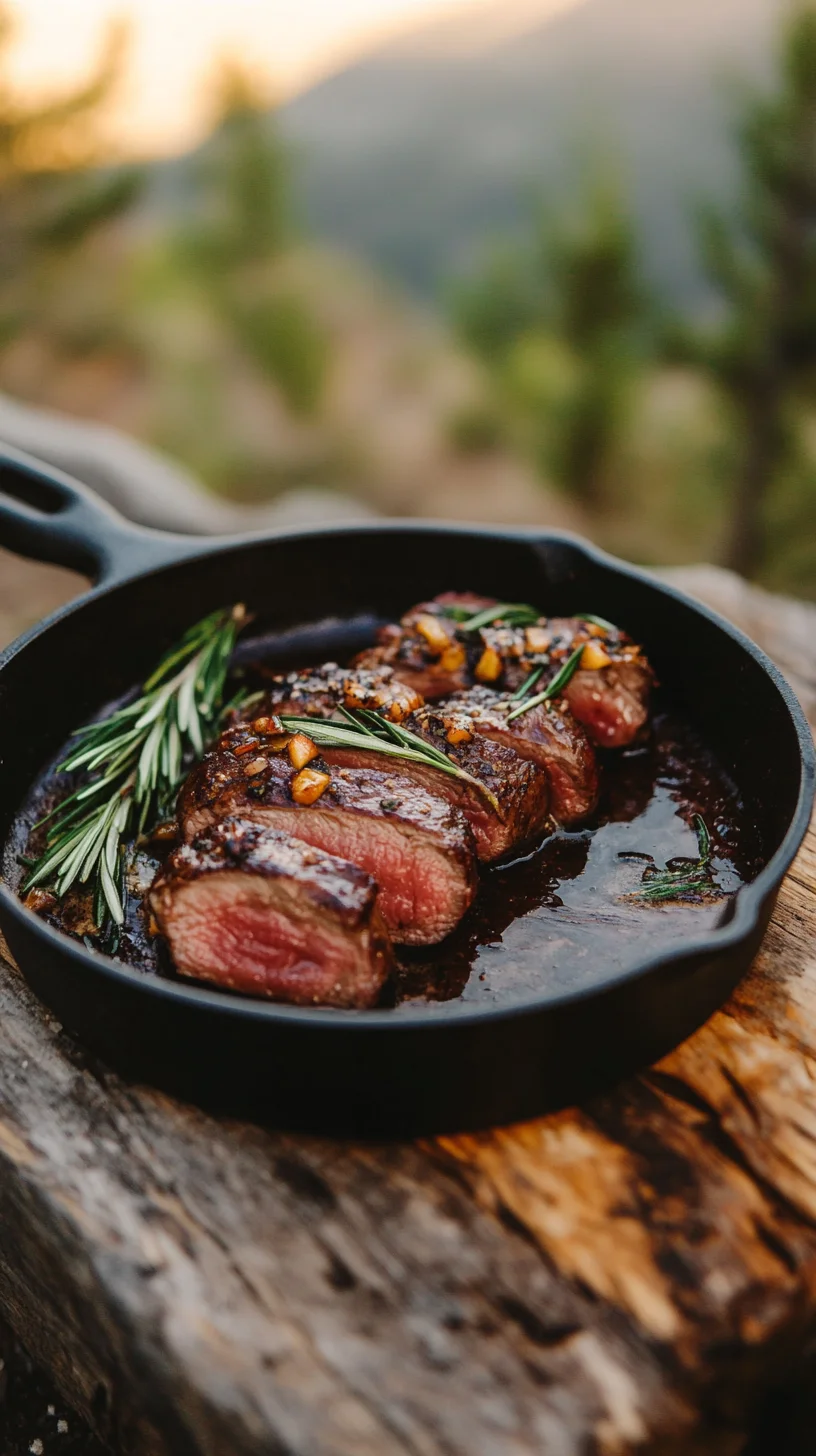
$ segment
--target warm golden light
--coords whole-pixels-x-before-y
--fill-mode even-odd
[[[239,57],[269,82],[270,95],[290,95],[379,40],[432,19],[466,16],[476,25],[494,26],[546,17],[576,0],[295,0],[120,0],[12,0],[10,8],[19,28],[13,58],[13,77],[25,91],[41,91],[74,81],[88,69],[107,23],[119,15],[129,21],[133,38],[130,64],[115,120],[115,134],[128,151],[145,154],[178,150],[198,138],[206,119],[206,83],[220,54]]]

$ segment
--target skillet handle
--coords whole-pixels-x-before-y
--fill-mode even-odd
[[[70,567],[90,577],[96,585],[108,585],[135,574],[175,562],[198,553],[203,545],[197,538],[156,531],[129,523],[94,493],[67,474],[9,446],[0,443],[0,545],[31,559]]]

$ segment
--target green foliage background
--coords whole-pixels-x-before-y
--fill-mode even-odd
[[[440,347],[473,372],[474,389],[434,412],[437,451],[465,492],[485,461],[522,470],[570,503],[579,524],[610,548],[646,562],[715,558],[774,587],[816,598],[816,11],[804,3],[785,22],[767,82],[741,97],[736,122],[741,167],[741,199],[735,207],[704,209],[697,220],[698,251],[711,286],[704,314],[693,304],[680,316],[645,281],[625,172],[591,157],[574,169],[579,180],[567,201],[539,198],[522,241],[493,243],[476,268],[447,287],[449,335]],[[236,67],[223,68],[209,141],[185,168],[182,205],[155,215],[144,204],[145,173],[105,164],[103,116],[120,74],[126,36],[113,32],[94,74],[82,89],[36,108],[20,104],[4,77],[10,25],[0,14],[0,388],[119,423],[186,462],[215,491],[256,500],[298,482],[343,483],[388,511],[395,497],[363,463],[365,433],[379,427],[375,397],[354,438],[336,416],[337,381],[351,365],[339,353],[331,318],[356,306],[333,266],[315,259],[293,223],[289,189],[299,161],[284,146],[264,99]],[[382,329],[403,327],[380,282],[363,274]],[[422,359],[402,387],[419,392]]]

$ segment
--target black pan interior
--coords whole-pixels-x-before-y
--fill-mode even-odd
[[[64,1024],[117,1069],[222,1111],[269,1118],[280,1126],[387,1134],[486,1126],[566,1105],[654,1060],[690,1033],[723,1001],[749,964],[765,927],[783,865],[775,877],[742,893],[753,897],[753,911],[730,931],[708,932],[664,957],[647,955],[633,975],[600,964],[592,995],[540,993],[508,1015],[452,1005],[451,1016],[395,1018],[392,1012],[342,1013],[272,1005],[154,980],[150,996],[138,973],[111,974],[109,964],[2,897],[3,926],[27,978]],[[454,588],[467,588],[512,601],[530,601],[552,614],[594,611],[630,630],[644,644],[665,688],[739,787],[769,859],[795,825],[795,838],[804,832],[811,761],[802,718],[754,648],[682,599],[570,539],[396,524],[292,536],[217,549],[99,593],[0,660],[0,835],[4,843],[30,787],[78,724],[147,675],[158,654],[205,612],[240,599],[257,615],[254,631],[280,633],[329,620],[342,633],[343,623],[393,617],[417,600]]]

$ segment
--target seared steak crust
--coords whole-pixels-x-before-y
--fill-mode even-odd
[[[377,895],[377,885],[359,866],[331,855],[282,832],[242,819],[230,818],[213,824],[194,841],[181,843],[170,855],[154,881],[150,896],[155,896],[167,881],[197,880],[209,875],[235,870],[272,879],[285,879],[304,888],[313,906],[330,911],[345,925],[354,928],[370,917]]]
[[[373,671],[340,667],[332,662],[322,666],[272,677],[267,690],[268,710],[276,714],[303,715],[330,718],[340,707],[378,711],[392,722],[400,723],[415,709],[421,705],[422,699],[415,689],[406,686],[398,680],[392,668],[386,666]]]
[[[454,743],[442,726],[437,714],[421,705],[401,719],[404,727],[431,742],[448,756],[452,763],[483,784],[495,803],[476,785],[439,771],[433,766],[398,758],[390,762],[391,775],[419,786],[461,811],[472,828],[479,858],[487,862],[506,856],[513,848],[544,832],[550,821],[549,779],[532,766],[541,762],[533,753],[519,752],[510,733],[500,744],[497,733],[480,734],[474,722],[467,742]],[[334,688],[339,670],[331,666],[279,679],[280,690],[252,709],[254,713],[296,714],[330,719],[338,705]],[[383,772],[385,762],[382,755],[366,748],[364,739],[359,747],[321,748],[322,760],[331,767]],[[399,701],[421,703],[421,698],[388,679],[385,687],[399,694]],[[382,715],[395,719],[386,702]],[[282,696],[291,690],[293,697]]]
[[[407,718],[403,726],[445,752],[452,763],[480,782],[471,783],[426,764],[405,759],[390,759],[389,781],[429,793],[463,815],[472,831],[479,860],[487,863],[506,856],[512,849],[542,834],[550,826],[550,789],[548,775],[525,755],[519,754],[511,743],[501,744],[485,734],[469,743],[451,744],[447,737],[443,721],[435,709],[425,705]],[[363,738],[359,747],[321,748],[322,760],[332,768],[371,772],[382,775],[384,760],[381,754],[367,749]]]
[[[496,604],[495,599],[450,593],[411,609],[398,624],[381,629],[379,644],[358,656],[356,666],[373,672],[390,665],[402,681],[429,699],[445,698],[484,678],[485,670],[493,672],[488,685],[512,693],[538,668],[544,668],[536,690],[546,687],[578,645],[594,645],[602,651],[595,667],[583,663],[564,690],[563,697],[576,718],[600,746],[615,748],[630,743],[647,721],[653,673],[641,649],[622,632],[605,630],[574,618],[540,618],[533,627],[513,627],[499,620],[472,633],[462,633],[460,624],[444,613],[452,607],[477,612]]]
[[[441,718],[446,736],[482,736],[505,746],[546,771],[550,785],[550,812],[561,825],[569,825],[586,818],[596,806],[599,790],[599,779],[596,755],[584,729],[577,723],[563,701],[539,705],[509,722],[507,717],[519,705],[484,687],[475,687],[444,700],[435,706],[436,717]]]
[[[463,816],[452,805],[396,772],[382,772],[382,757],[375,768],[333,767],[318,757],[308,767],[328,773],[330,780],[321,797],[311,804],[297,803],[293,797],[294,776],[287,752],[278,748],[280,737],[256,732],[250,725],[239,725],[227,731],[188,778],[179,798],[179,816],[186,839],[191,840],[216,821],[235,816],[279,829],[362,867],[380,886],[380,907],[392,938],[406,944],[434,944],[449,934],[472,903],[478,886],[473,837]]]
[[[551,826],[549,781],[546,773],[536,764],[517,752],[516,747],[476,732],[469,740],[452,733],[439,704],[426,704],[407,719],[404,726],[447,755],[452,763],[478,781],[492,794],[498,808],[493,807],[483,793],[457,778],[428,770],[435,783],[441,777],[452,802],[460,804],[473,827],[480,859],[494,861],[537,837]]]
[[[377,886],[360,868],[270,828],[235,819],[215,824],[193,842],[177,847],[157,876],[150,893],[150,903],[160,929],[167,938],[176,967],[183,974],[211,981],[228,988],[300,1004],[322,1004],[356,1008],[374,1005],[393,966],[393,953],[377,902]]]
[[[389,624],[379,630],[377,646],[363,651],[354,660],[355,669],[377,672],[389,665],[404,684],[431,700],[459,691],[469,685],[479,656],[476,645],[459,632],[457,621],[445,615],[445,607],[456,607],[476,613],[491,603],[490,599],[464,593],[446,593],[430,602],[419,604],[408,611],[398,624]],[[424,630],[427,618],[435,622],[439,639],[430,643]]]

